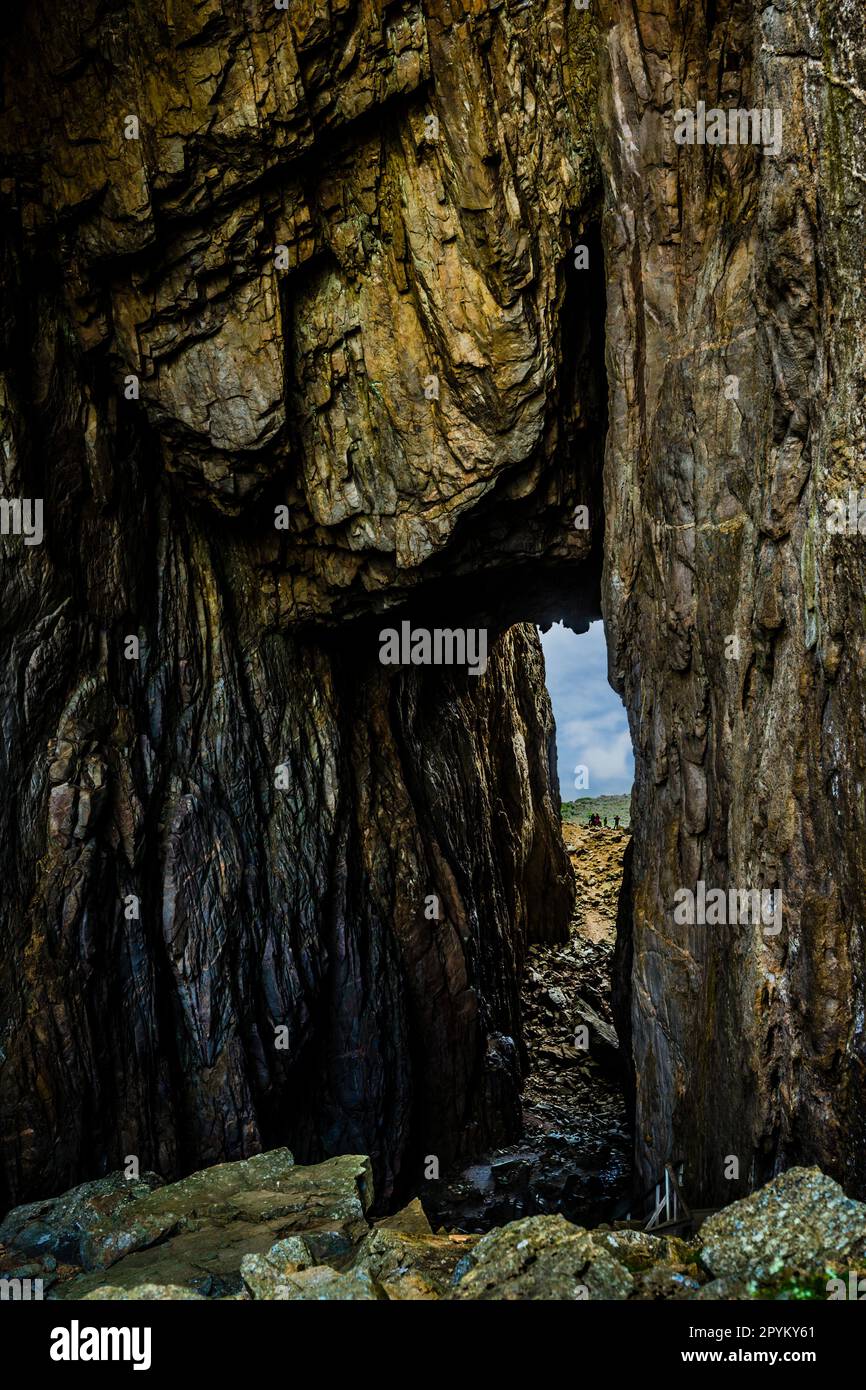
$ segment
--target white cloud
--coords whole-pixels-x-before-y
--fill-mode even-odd
[[[566,800],[575,797],[574,769],[579,763],[589,768],[589,795],[629,792],[633,779],[633,755],[624,706],[607,682],[607,655],[602,622],[596,622],[586,634],[577,635],[559,623],[541,636],[549,688],[557,727],[557,751],[561,794]]]

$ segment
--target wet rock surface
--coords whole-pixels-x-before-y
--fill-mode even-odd
[[[530,946],[521,994],[523,1024],[528,1053],[528,1070],[521,1095],[523,1132],[522,1141],[474,1156],[439,1183],[424,1188],[424,1202],[434,1221],[469,1231],[484,1231],[519,1217],[540,1213],[560,1213],[574,1222],[592,1226],[627,1212],[632,1192],[632,1140],[624,1094],[625,1069],[611,1015],[611,974],[623,858],[629,839],[628,833],[564,823],[563,834],[576,879],[575,907],[567,943]]]

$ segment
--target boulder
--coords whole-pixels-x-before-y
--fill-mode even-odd
[[[312,1301],[373,1301],[384,1298],[384,1294],[366,1271],[353,1269],[345,1272],[339,1272],[328,1266],[315,1266],[294,1272],[287,1272],[283,1278],[259,1284],[255,1299],[273,1301],[281,1300]]]
[[[788,1269],[795,1284],[800,1273],[832,1277],[837,1269],[866,1268],[866,1205],[847,1197],[840,1186],[817,1168],[791,1168],[758,1191],[712,1215],[702,1226],[702,1262],[715,1277],[753,1275],[753,1284],[768,1286]]]
[[[0,1224],[0,1244],[10,1256],[32,1256],[42,1261],[51,1259],[69,1264],[83,1264],[82,1247],[93,1230],[115,1222],[124,1223],[131,1209],[162,1186],[162,1179],[153,1173],[145,1173],[140,1179],[128,1180],[121,1171],[84,1183],[56,1197],[13,1208]]]
[[[240,1267],[241,1279],[252,1297],[265,1299],[274,1297],[272,1290],[283,1283],[288,1276],[317,1265],[307,1241],[302,1236],[292,1236],[275,1243],[265,1254],[250,1254],[243,1257]]]
[[[380,1227],[370,1232],[361,1245],[354,1261],[354,1268],[367,1271],[385,1291],[391,1299],[441,1298],[449,1296],[468,1256],[479,1240],[477,1236],[453,1234],[449,1235],[411,1234]]]
[[[701,1288],[699,1272],[693,1267],[681,1268],[665,1265],[660,1265],[636,1274],[634,1298],[643,1301],[692,1299],[699,1294]]]
[[[576,995],[573,1007],[574,1026],[586,1025],[589,1032],[589,1055],[602,1066],[609,1068],[619,1068],[622,1060],[617,1035],[613,1027],[604,1021],[585,999]]]
[[[670,1235],[657,1235],[647,1231],[624,1228],[616,1230],[598,1228],[592,1231],[592,1239],[599,1247],[607,1250],[614,1258],[631,1272],[645,1270],[657,1265],[678,1266],[692,1266],[697,1263],[699,1242],[690,1242]]]
[[[208,1297],[221,1297],[244,1292],[241,1268],[245,1256],[266,1254],[287,1237],[303,1233],[310,1262],[322,1259],[322,1251],[349,1253],[369,1230],[365,1215],[374,1197],[368,1158],[346,1155],[307,1167],[295,1166],[288,1150],[277,1150],[234,1164],[219,1165],[171,1185],[125,1209],[119,1221],[102,1225],[89,1233],[88,1259],[91,1271],[58,1287],[55,1297],[77,1299],[106,1282],[104,1269],[112,1265],[110,1284],[130,1288],[143,1284],[175,1285],[192,1289]]]
[[[119,1220],[111,1213],[91,1227],[81,1245],[81,1262],[85,1269],[105,1268],[137,1249],[146,1248],[169,1235],[208,1220],[230,1219],[237,1215],[249,1213],[251,1205],[262,1215],[270,1200],[295,1164],[289,1149],[278,1149],[246,1160],[219,1165],[200,1171],[127,1204],[119,1214]]]
[[[419,1199],[415,1198],[409,1204],[392,1215],[374,1223],[376,1229],[396,1231],[410,1236],[427,1235],[432,1235],[433,1231],[425,1211]]]
[[[571,1224],[558,1215],[528,1217],[483,1235],[468,1257],[466,1270],[459,1279],[454,1294],[457,1300],[542,1300],[623,1299],[629,1297],[635,1287],[632,1276],[609,1251],[594,1242],[591,1233]]]
[[[306,1238],[295,1236],[275,1243],[266,1254],[245,1256],[241,1263],[241,1277],[252,1298],[259,1301],[292,1300],[364,1301],[380,1299],[385,1296],[367,1270],[359,1268],[341,1271],[327,1265],[316,1263]]]

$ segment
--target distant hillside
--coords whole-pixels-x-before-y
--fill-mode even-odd
[[[562,802],[561,811],[562,821],[585,825],[591,814],[597,813],[603,818],[607,816],[610,824],[616,815],[620,815],[620,825],[626,827],[630,826],[630,793],[621,795],[584,796],[575,800]]]

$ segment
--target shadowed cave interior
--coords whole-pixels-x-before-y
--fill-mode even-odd
[[[316,561],[321,540],[296,494],[290,531],[276,552],[265,543],[286,479],[275,479],[237,516],[215,511],[182,476],[152,469],[159,444],[137,401],[118,400],[109,362],[88,363],[91,391],[116,411],[115,445],[122,460],[113,492],[98,497],[83,451],[69,444],[59,399],[33,415],[33,458],[67,457],[67,474],[43,479],[55,524],[46,539],[48,605],[61,593],[78,626],[54,676],[39,728],[48,732],[53,811],[36,910],[52,924],[31,967],[60,1048],[41,1024],[20,1023],[3,1077],[9,1136],[4,1155],[5,1207],[110,1172],[130,1153],[166,1179],[287,1143],[303,1163],[346,1152],[371,1155],[379,1211],[421,1191],[427,1155],[436,1155],[441,1171],[519,1135],[526,1054],[520,1027],[520,984],[528,945],[566,937],[574,900],[573,873],[562,841],[551,720],[536,626],[562,620],[578,633],[600,618],[603,551],[602,457],[606,428],[603,265],[597,225],[580,233],[591,251],[588,272],[565,261],[559,318],[564,369],[552,407],[554,445],[518,486],[506,475],[456,526],[445,557],[432,556],[407,583],[396,570],[383,600],[358,581],[328,593],[327,621],[274,621],[273,586]],[[382,668],[378,633],[408,619],[414,627],[487,630],[490,666],[481,681],[456,668]],[[90,797],[100,815],[74,823],[87,758],[119,788],[113,799]],[[20,297],[19,391],[26,401],[37,395],[32,334]],[[422,904],[439,891],[452,937],[433,946]],[[34,868],[27,855],[16,862],[23,902],[31,899]],[[142,633],[141,663],[123,660],[124,632]],[[56,351],[67,377],[84,368],[65,339]],[[289,795],[275,793],[272,770],[284,760],[292,775]],[[140,926],[123,918],[128,894],[141,898]],[[43,292],[56,312],[57,284],[50,279]],[[577,506],[587,509],[588,529],[573,524]],[[273,1044],[280,1028],[290,1032],[285,1053]],[[95,957],[89,939],[95,922],[102,924]]]
[[[529,812],[545,822],[542,853],[530,873],[529,912],[514,914],[505,933],[493,914],[472,924],[480,980],[494,979],[498,967],[484,953],[505,952],[517,987],[503,999],[498,983],[481,1003],[488,1028],[496,1015],[491,1079],[469,1085],[487,1088],[488,1113],[461,1116],[430,1153],[430,1118],[448,1110],[447,1077],[428,1071],[423,1035],[408,1062],[413,1076],[430,1079],[430,1095],[415,1092],[403,1167],[379,1184],[375,1211],[384,1214],[419,1196],[434,1226],[476,1232],[527,1215],[555,1211],[588,1227],[632,1212],[634,1191],[628,1061],[614,1028],[617,1004],[621,1032],[627,1009],[627,983],[615,988],[615,973],[625,959],[627,929],[615,948],[621,890],[630,841],[626,795],[616,802],[623,826],[597,831],[587,828],[588,813],[577,800],[561,810],[555,729],[539,633],[564,619],[576,644],[599,615],[600,556],[596,548],[583,567],[535,565],[435,587],[419,602],[382,620],[362,619],[333,637],[325,634],[348,684],[361,691],[385,620],[389,629],[487,628],[490,645],[490,671],[477,681],[463,670],[430,667],[395,671],[390,686],[390,722],[404,734],[395,747],[417,813],[423,807],[424,837],[439,846],[466,899],[482,902],[502,899],[501,863],[485,853],[486,837],[454,839],[448,785],[434,766],[438,754],[458,765],[464,753],[454,731],[472,707],[484,706],[478,739],[495,774],[497,797],[514,799],[512,809],[495,811],[507,840],[498,847],[508,856],[509,821],[526,796],[517,785],[512,726],[493,677],[497,654],[509,648],[509,661],[531,665],[531,679],[508,688],[514,705],[535,701],[531,760],[545,770]],[[295,1074],[291,1105],[277,1120],[287,1141],[301,1162],[315,1162],[349,1147],[342,1116],[331,1135],[321,1129],[322,1081],[333,1061],[314,1049]],[[426,924],[434,934],[449,930],[447,906],[436,901],[442,920]],[[376,1172],[383,1157],[368,1143]],[[307,1110],[310,1127],[296,1121]],[[465,768],[470,784],[476,769]]]
[[[866,797],[862,534],[827,525],[861,479],[866,424],[863,313],[866,12],[860,0],[810,5],[401,0],[275,5],[28,0],[0,17],[0,483],[0,765],[0,1272],[31,1261],[71,1299],[111,1270],[130,1289],[142,1276],[212,1298],[270,1296],[261,1263],[288,1232],[313,1235],[323,1200],[336,1224],[293,1290],[317,1299],[320,1280],[349,1297],[569,1298],[586,1278],[593,1298],[763,1297],[765,1255],[772,1297],[799,1297],[801,1271],[826,1295],[828,1252],[848,1272],[862,1261],[866,1178]],[[602,621],[636,763],[628,833],[588,827],[557,760],[539,628],[562,621],[577,635]],[[670,1267],[668,1237],[647,1237],[653,1268],[634,1269],[626,1240],[541,1215],[527,1240],[507,1218],[541,1210],[596,1224],[679,1179],[698,1242]],[[383,664],[381,632],[412,628],[486,631],[487,669]],[[709,102],[785,118],[781,147],[677,141],[678,107]],[[427,1280],[393,1282],[422,1194],[449,1254],[421,1211]],[[212,1231],[177,1229],[175,1202],[202,1193]],[[380,1215],[405,1211],[393,1267],[379,1264]],[[773,932],[739,916],[738,902],[772,891]],[[676,907],[705,890],[734,905],[724,919]],[[212,1224],[212,1192],[241,1184]],[[40,538],[20,524],[33,505]]]
[[[549,747],[552,787],[561,787],[563,839],[577,885],[574,906],[564,939],[530,944],[520,990],[521,1051],[525,1073],[521,1093],[521,1133],[509,1144],[459,1160],[448,1175],[422,1186],[420,1196],[433,1226],[476,1233],[530,1215],[557,1212],[586,1228],[642,1211],[634,1190],[632,1124],[626,1097],[627,1067],[613,1023],[612,1005],[617,917],[625,857],[629,850],[632,759],[619,756],[623,740],[630,746],[624,710],[608,684],[601,624],[581,637],[557,623],[544,637],[546,683],[558,727]],[[590,766],[599,797],[586,791]]]

